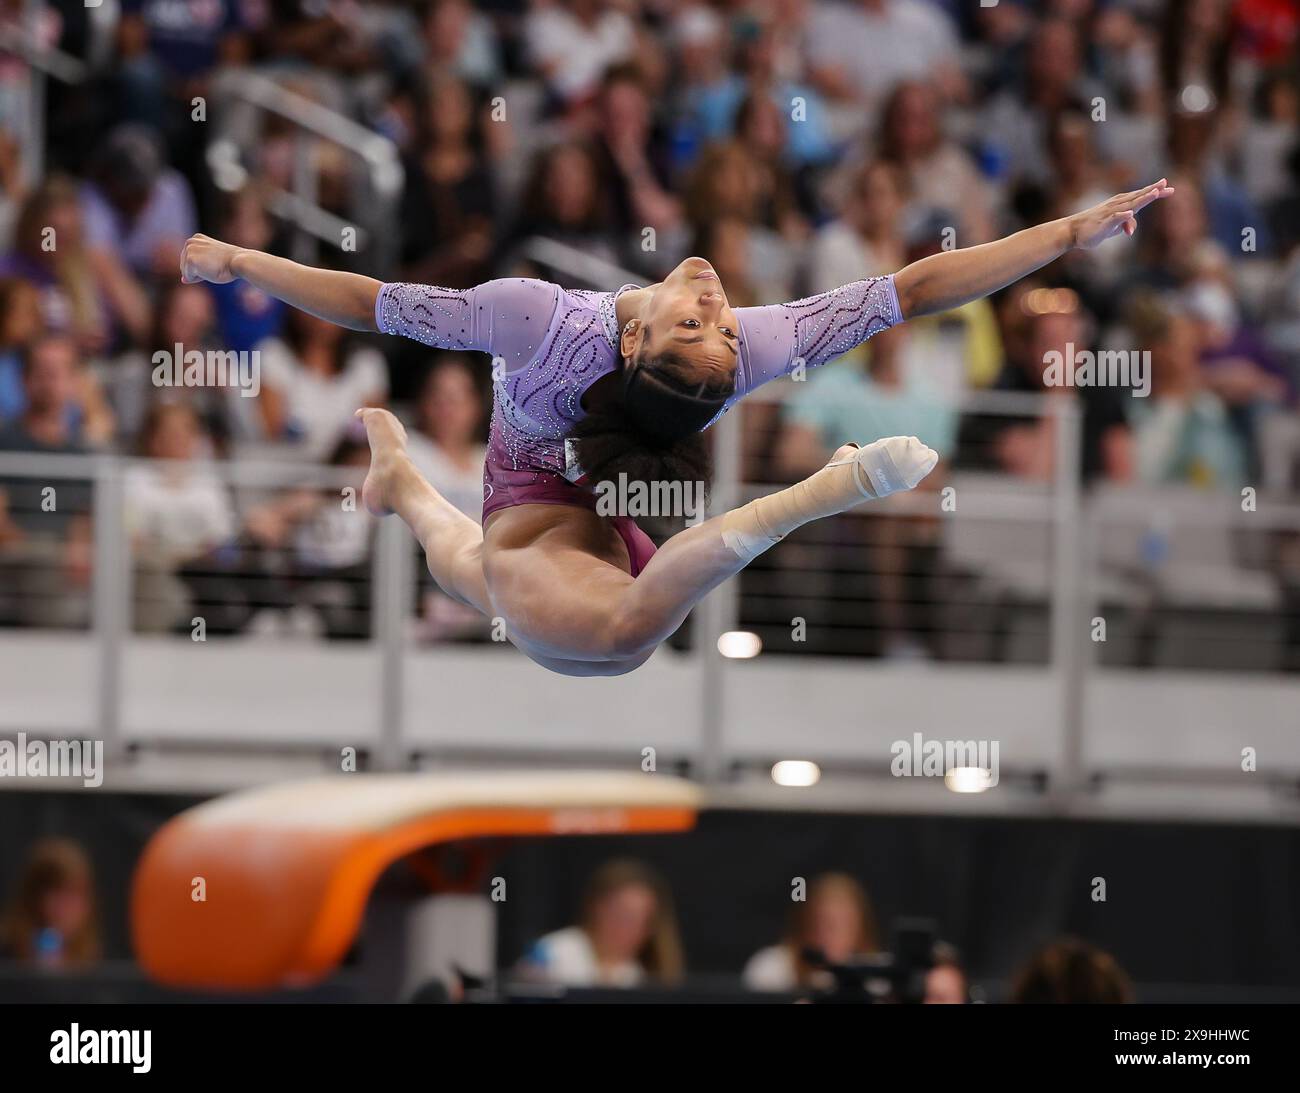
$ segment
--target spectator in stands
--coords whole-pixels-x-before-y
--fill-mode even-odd
[[[14,228],[19,213],[27,196],[27,183],[24,173],[22,146],[12,134],[0,127],[0,254],[8,251],[12,245]]]
[[[1038,949],[1015,975],[1009,1001],[1015,1004],[1122,1004],[1134,1002],[1133,989],[1127,976],[1111,955],[1080,939],[1064,938]]]
[[[17,220],[12,250],[0,260],[0,275],[23,277],[36,285],[41,294],[41,311],[44,323],[53,330],[72,333],[86,352],[97,353],[109,348],[118,326],[132,337],[141,337],[148,328],[151,313],[146,295],[117,253],[88,245],[76,183],[64,175],[52,174],[30,194]]]
[[[601,178],[596,159],[589,146],[579,143],[562,143],[543,150],[536,157],[524,192],[519,219],[505,248],[505,272],[521,275],[526,266],[519,247],[534,235],[550,238],[611,262],[617,262],[620,256],[614,237],[614,222],[609,205],[601,189]]]
[[[1140,290],[1179,291],[1193,280],[1207,245],[1214,246],[1208,237],[1208,222],[1200,188],[1195,179],[1184,175],[1171,180],[1175,188],[1175,193],[1152,209],[1153,214],[1137,238],[1137,262],[1126,288],[1130,296]]]
[[[285,304],[242,280],[237,279],[224,284],[204,284],[215,303],[217,330],[221,347],[236,352],[250,352],[260,341],[280,335],[287,310]],[[266,208],[263,192],[257,185],[249,184],[226,197],[220,223],[220,237],[237,246],[260,250],[276,250],[276,231]]]
[[[155,381],[159,378],[171,379],[170,368],[183,364],[191,353],[209,354],[217,348],[214,297],[205,285],[187,285],[171,279],[164,286],[156,303],[151,331],[142,348],[128,351],[101,363],[98,371],[118,422],[121,439],[129,446],[138,437],[150,404],[160,394],[165,392],[171,400],[189,403],[202,421],[205,455],[213,448],[224,450],[232,436],[249,430],[239,425],[239,414],[251,415],[253,399],[242,398],[233,388],[229,390],[212,386],[162,386]]]
[[[1233,5],[1222,0],[1169,0],[1163,6],[1160,28],[1160,76],[1166,100],[1176,99],[1191,87],[1199,90],[1200,96],[1218,102],[1226,102],[1231,92],[1230,70],[1234,41],[1231,24]]]
[[[1199,361],[1200,341],[1195,324],[1187,315],[1165,309],[1154,303],[1140,302],[1133,320],[1134,336],[1151,354],[1152,386],[1150,398],[1133,400],[1131,414],[1134,424],[1134,458],[1137,477],[1148,484],[1173,483],[1236,491],[1245,480],[1246,456],[1223,401],[1210,389]]]
[[[483,434],[487,410],[472,363],[464,356],[443,352],[436,359],[422,387],[416,403],[413,427],[409,431],[408,453],[420,471],[447,500],[476,522],[481,520],[483,501],[483,467],[486,450]],[[486,636],[486,621],[480,613],[445,596],[424,571],[421,575],[423,634],[429,641],[449,637]]]
[[[1075,399],[1082,414],[1081,470],[1086,482],[1099,477],[1122,481],[1131,476],[1132,441],[1125,410],[1131,392],[1112,386],[1074,386],[1061,382],[1047,383],[1054,367],[1063,380],[1065,370],[1074,371],[1077,351],[1094,349],[1090,318],[1082,311],[1077,295],[1068,289],[1031,289],[1019,296],[1020,306],[1030,318],[1021,358],[1009,359],[994,387],[998,390],[1041,393],[1050,398]],[[963,432],[963,446],[975,441],[992,457],[995,467],[1018,477],[1050,482],[1056,472],[1058,416],[1046,405],[1038,416],[1001,415],[971,423]]]
[[[146,414],[140,440],[141,454],[153,462],[131,467],[125,478],[125,514],[136,566],[135,597],[135,627],[139,632],[166,631],[178,625],[189,626],[194,597],[188,574],[204,570],[202,562],[217,549],[235,540],[239,525],[229,491],[213,469],[202,461],[202,426],[192,406],[175,402],[155,402]]]
[[[769,278],[769,271],[756,267],[751,260],[754,245],[750,225],[740,217],[724,216],[701,226],[694,237],[690,252],[708,257],[719,277],[727,286],[728,298],[733,307],[752,306],[778,302],[786,298],[786,282]]]
[[[32,845],[0,925],[0,955],[12,960],[48,969],[79,969],[95,963],[102,955],[93,872],[87,855],[80,845],[69,839],[46,838]]]
[[[1206,232],[1224,249],[1245,259],[1273,253],[1273,241],[1268,220],[1251,199],[1247,190],[1226,165],[1218,130],[1224,124],[1223,111],[1211,103],[1197,103],[1191,107],[1179,100],[1171,108],[1167,122],[1168,170],[1196,181],[1206,220]]]
[[[823,226],[812,239],[809,250],[806,277],[808,291],[814,294],[831,290],[865,276],[892,273],[906,265],[906,236],[903,213],[907,202],[901,171],[880,160],[859,167],[850,181],[840,216]]]
[[[631,65],[622,65],[608,71],[601,84],[597,104],[597,130],[593,149],[613,224],[625,247],[632,243],[632,256],[656,255],[658,246],[647,252],[641,245],[643,229],[651,228],[658,232],[669,232],[681,223],[680,201],[668,191],[668,157],[663,134],[657,130],[645,78]]]
[[[1090,111],[1103,89],[1085,73],[1082,46],[1079,29],[1065,18],[1049,16],[1034,26],[1022,52],[1015,81],[987,101],[980,113],[978,127],[988,151],[992,153],[1009,182],[1024,181],[1042,185],[1050,178],[1047,134],[1052,119],[1062,110]]]
[[[355,503],[355,483],[350,494],[336,485],[308,493],[305,504],[289,510],[292,530],[288,540],[293,552],[291,629],[295,621],[302,629],[305,611],[315,616],[310,624],[331,639],[367,639],[370,635],[371,555],[374,521]],[[360,430],[350,429],[340,440],[327,460],[330,467],[353,472],[358,484],[369,465],[369,448]]]
[[[531,67],[544,80],[549,91],[559,104],[566,106],[583,100],[596,92],[604,72],[611,66],[632,59],[636,40],[636,27],[629,15],[610,0],[557,0],[551,4],[537,7],[526,16],[523,36],[525,50]]]
[[[828,985],[828,976],[809,965],[804,954],[807,948],[819,949],[829,963],[841,963],[853,957],[872,954],[880,951],[874,910],[865,890],[853,877],[842,873],[826,873],[812,879],[808,887],[806,900],[795,905],[785,939],[779,944],[760,950],[746,964],[742,977],[748,989],[760,991],[788,991]]]
[[[26,408],[26,397],[23,387],[23,359],[26,346],[42,332],[38,292],[32,283],[18,277],[0,278],[0,425],[21,415]]]
[[[1216,246],[1204,247],[1195,278],[1183,294],[1187,312],[1195,324],[1201,350],[1200,361],[1206,385],[1225,404],[1244,449],[1252,474],[1259,468],[1259,434],[1263,418],[1294,403],[1296,382],[1284,363],[1257,332],[1254,324],[1245,323],[1227,258]]]
[[[569,986],[633,987],[653,982],[661,984],[677,982],[683,971],[682,953],[671,898],[666,884],[656,871],[637,861],[617,860],[603,865],[588,883],[579,924],[547,935],[536,941],[519,965],[520,974],[527,978]]]
[[[929,84],[908,81],[895,88],[884,104],[876,150],[877,158],[899,170],[907,196],[907,213],[918,220],[935,216],[954,230],[947,247],[973,245],[993,239],[995,230],[993,201],[985,182],[967,151],[943,134],[939,104]]]
[[[93,379],[81,364],[75,342],[65,335],[42,333],[25,344],[22,361],[23,409],[0,433],[6,450],[65,452],[103,445],[113,434],[113,419]]]
[[[85,480],[59,479],[53,484],[31,476],[0,479],[0,492],[5,493],[7,544],[0,559],[0,610],[9,613],[25,624],[41,626],[77,626],[87,619],[91,564],[90,490]],[[81,400],[85,391],[75,343],[64,335],[41,335],[26,350],[23,373],[26,408],[21,416],[0,429],[0,451],[46,454],[86,454],[88,423],[101,414]]]
[[[173,164],[188,172],[197,170],[204,126],[195,124],[196,98],[205,101],[212,95],[211,76],[219,66],[239,67],[249,61],[251,45],[248,33],[253,6],[238,0],[207,0],[203,3],[161,4],[140,0],[125,0],[116,33],[120,62],[112,80],[122,119],[147,125],[167,137]]]
[[[682,103],[693,113],[700,135],[707,140],[721,140],[735,133],[745,138],[740,118],[742,106],[748,101],[752,112],[760,102],[774,110],[777,127],[770,137],[775,143],[775,149],[788,163],[799,167],[824,163],[834,150],[827,127],[824,104],[815,88],[798,80],[796,71],[782,70],[785,44],[778,36],[785,28],[776,9],[761,16],[749,14],[736,21],[734,29],[737,71],[730,73],[717,64],[716,50],[706,61],[719,78],[690,93],[691,101]]]
[[[426,57],[426,70],[431,74],[445,74],[458,77],[477,89],[494,85],[501,76],[500,47],[492,21],[486,13],[476,12],[468,0],[432,0],[426,7],[423,20],[423,45]]]
[[[425,380],[416,403],[414,424],[409,433],[408,452],[422,474],[456,507],[475,520],[481,519],[483,496],[482,474],[486,448],[482,438],[487,409],[476,378],[476,371],[467,356],[443,352],[436,358]]]
[[[808,49],[813,80],[825,94],[835,99],[853,103],[857,108],[877,106],[893,86],[903,80],[934,80],[947,99],[963,95],[966,82],[959,66],[958,41],[951,19],[935,5],[917,0],[857,0],[851,3],[817,0],[813,7],[808,36]]]
[[[490,278],[489,261],[493,251],[496,204],[492,171],[483,137],[478,105],[468,85],[448,72],[431,76],[417,115],[417,141],[405,165],[406,182],[401,207],[402,240],[401,258],[407,279],[465,289]]]
[[[771,286],[790,286],[797,266],[791,240],[782,235],[784,212],[781,195],[774,189],[772,176],[768,175],[754,153],[737,139],[709,146],[698,160],[687,186],[687,212],[690,223],[697,230],[726,216],[743,220],[750,229],[749,263],[762,272]]]
[[[370,26],[364,6],[349,4],[322,5],[312,0],[273,0],[270,17],[258,23],[256,36],[259,52],[283,65],[301,66],[341,74],[362,72],[375,64],[376,55],[370,35],[366,33]],[[251,5],[254,11],[261,5]]]
[[[357,408],[384,404],[389,385],[383,358],[375,349],[355,343],[343,328],[302,311],[291,310],[282,338],[271,339],[259,345],[263,387],[257,401],[266,438],[281,443],[303,460],[319,461],[327,458],[352,425]]]
[[[1050,178],[1045,187],[1044,218],[1063,217],[1090,207],[1131,180],[1108,166],[1094,138],[1095,124],[1083,111],[1068,109],[1057,113],[1049,124],[1046,137]],[[1086,305],[1095,312],[1108,313],[1113,306],[1111,296],[1127,262],[1131,262],[1131,250],[1123,245],[1129,241],[1116,238],[1105,242],[1093,250],[1069,252],[1055,267],[1070,286],[1078,290]]]
[[[966,975],[955,947],[940,941],[935,943],[932,954],[932,965],[926,974],[924,1004],[965,1004],[969,999],[969,990]]]
[[[771,205],[770,224],[785,238],[795,244],[801,244],[809,234],[808,214],[814,212],[812,196],[803,191],[800,176],[793,171],[787,160],[785,150],[786,113],[781,106],[762,93],[754,93],[743,99],[736,116],[736,131],[738,139],[753,152],[762,180],[762,189]]]
[[[114,129],[96,155],[92,175],[94,181],[84,185],[81,196],[87,246],[117,255],[138,277],[173,276],[178,264],[181,245],[197,228],[194,201],[187,182],[180,173],[166,165],[158,136],[145,126],[127,124]]]

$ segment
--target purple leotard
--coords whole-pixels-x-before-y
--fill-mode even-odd
[[[416,284],[384,284],[376,301],[377,329],[444,349],[481,351],[493,355],[493,407],[484,475],[484,520],[501,508],[528,503],[561,503],[595,509],[596,494],[581,485],[581,472],[567,460],[565,440],[585,414],[580,402],[588,386],[620,366],[615,299],[631,285],[611,294],[570,290],[537,279],[500,279],[463,291]],[[826,363],[902,319],[892,276],[867,279],[794,303],[737,309],[739,352],[735,391],[722,412],[760,385],[790,372],[799,361],[810,368]],[[633,555],[633,576],[639,571],[644,543],[628,542],[636,525],[625,517],[631,528],[618,528]]]

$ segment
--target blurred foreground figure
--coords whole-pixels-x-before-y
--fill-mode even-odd
[[[1038,950],[1022,968],[1016,977],[1009,1001],[1018,1004],[1123,1004],[1134,1002],[1132,987],[1128,977],[1111,955],[1080,939],[1066,938],[1051,943]]]
[[[652,981],[666,984],[680,978],[684,966],[672,898],[663,879],[654,870],[636,861],[612,861],[601,867],[588,883],[580,924],[547,934],[536,942],[518,966],[524,978],[568,986],[600,986],[633,987]]]
[[[92,870],[86,852],[72,840],[52,838],[34,844],[15,888],[13,898],[0,924],[0,955],[13,960],[51,968],[84,966],[95,962],[102,954]]]

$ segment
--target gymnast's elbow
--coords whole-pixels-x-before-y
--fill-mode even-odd
[[[942,304],[935,299],[928,271],[923,267],[927,260],[923,259],[906,267],[894,276],[894,285],[899,307],[900,320],[904,321],[932,314],[943,309]]]

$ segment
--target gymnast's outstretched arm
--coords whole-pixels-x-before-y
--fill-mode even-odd
[[[1025,230],[991,243],[929,256],[890,276],[867,278],[815,296],[785,304],[735,309],[743,331],[737,389],[728,406],[765,383],[800,367],[815,368],[845,353],[882,330],[912,318],[953,309],[990,294],[1040,268],[1074,247],[1090,248],[1122,232],[1131,235],[1136,226],[1135,213],[1174,192],[1164,179],[1151,186],[1115,197],[1083,212]]]
[[[938,253],[911,264],[893,276],[902,318],[907,319],[950,310],[988,295],[1046,265],[1073,248],[1092,248],[1121,232],[1131,236],[1136,228],[1136,213],[1148,205],[1173,193],[1165,178],[1155,184],[1117,196],[1083,212],[1029,228],[1002,239],[969,248]]]
[[[353,330],[375,332],[375,305],[382,283],[372,278],[347,272],[315,268],[262,252],[234,246],[198,233],[187,241],[182,251],[180,265],[183,283],[204,281],[219,284],[240,278],[278,299],[318,317]]]
[[[385,283],[362,275],[310,267],[258,251],[239,248],[200,234],[186,242],[181,255],[182,280],[188,283],[202,281],[225,283],[238,277],[293,306],[352,330],[397,334],[443,349],[483,351],[500,357],[510,371],[530,360],[557,304],[559,289],[549,282],[517,278],[493,280],[464,291],[423,284]]]

